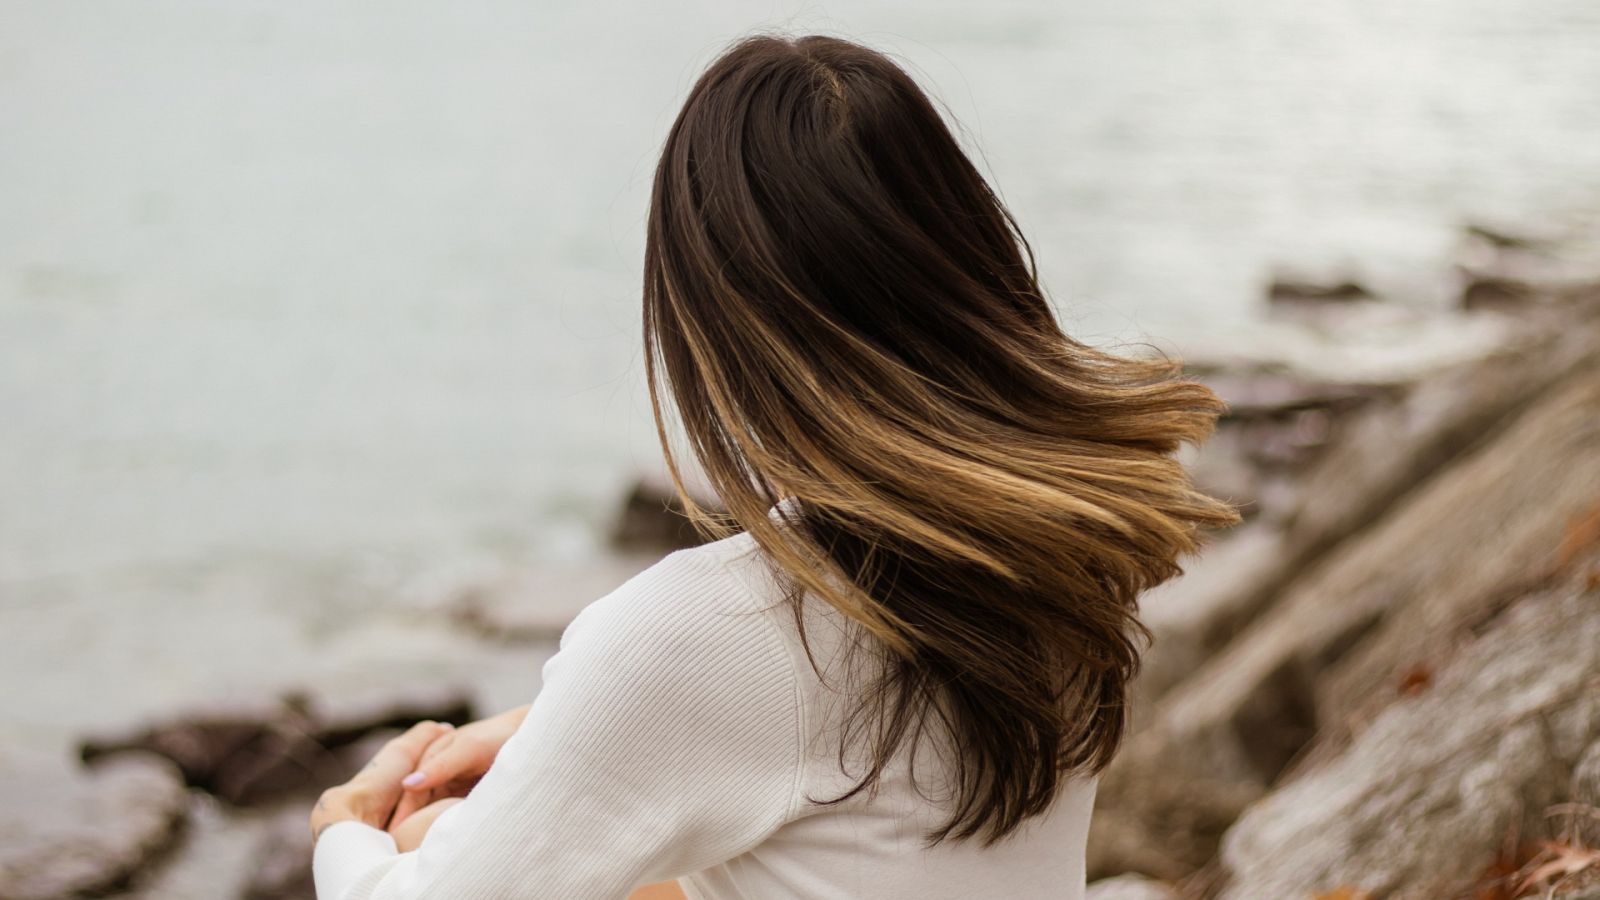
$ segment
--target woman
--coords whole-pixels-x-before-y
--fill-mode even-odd
[[[1238,520],[1232,507],[1196,491],[1173,453],[1207,437],[1223,404],[1169,360],[1124,360],[1063,335],[1038,284],[1028,244],[922,92],[885,56],[839,38],[747,38],[716,61],[695,85],[666,141],[651,195],[643,288],[647,373],[658,432],[682,495],[659,398],[666,390],[726,513],[684,505],[711,542],[673,553],[585,609],[566,631],[532,705],[457,731],[425,722],[392,743],[353,782],[325,793],[316,816],[315,874],[320,898],[622,898],[638,886],[675,878],[690,898],[1074,898],[1084,890],[1084,847],[1097,773],[1112,759],[1123,733],[1126,699],[1145,635],[1135,613],[1140,592],[1180,573],[1178,558],[1199,548],[1204,530]]]

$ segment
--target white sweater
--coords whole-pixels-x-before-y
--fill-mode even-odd
[[[744,533],[698,547],[676,551],[582,610],[543,669],[543,685],[522,725],[470,795],[438,818],[417,850],[399,854],[388,833],[358,822],[340,822],[325,830],[315,849],[313,866],[318,900],[495,899],[622,900],[636,885],[676,878],[690,899],[919,900],[1077,900],[1084,891],[1084,851],[1095,781],[1074,779],[1063,788],[1052,810],[994,846],[951,840],[926,850],[921,835],[944,820],[937,748],[916,751],[918,794],[902,752],[877,789],[832,806],[812,802],[836,797],[854,784],[864,757],[854,752],[841,772],[837,729],[849,703],[842,647],[853,628],[830,607],[808,596],[803,607],[812,652],[829,679],[819,681],[754,540]]]

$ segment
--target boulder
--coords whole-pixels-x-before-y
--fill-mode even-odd
[[[1296,570],[1375,519],[1465,451],[1484,442],[1525,406],[1578,369],[1595,365],[1600,356],[1600,303],[1561,325],[1548,324],[1534,328],[1487,357],[1460,364],[1419,382],[1402,394],[1371,404],[1344,423],[1340,439],[1304,473],[1294,513],[1289,519],[1286,564]]]
[[[1583,836],[1567,831],[1561,819],[1587,819],[1600,805],[1591,767],[1600,756],[1600,583],[1588,565],[1600,566],[1600,553],[1590,552],[1585,562],[1552,584],[1529,591],[1457,641],[1465,641],[1434,673],[1425,688],[1393,702],[1366,724],[1345,751],[1276,790],[1246,811],[1222,842],[1222,862],[1228,878],[1224,899],[1319,895],[1346,887],[1397,900],[1462,896],[1519,896],[1554,885],[1554,878],[1533,884],[1541,855],[1554,853],[1552,846],[1522,857],[1530,864],[1511,868],[1500,863],[1508,848],[1548,841],[1556,847],[1582,848]]]
[[[190,801],[181,774],[169,761],[149,754],[128,754],[84,769],[54,760],[8,760],[0,766],[0,848],[0,896],[12,900],[37,900],[104,894],[129,888],[136,875],[164,858],[181,836]]]
[[[237,805],[248,805],[277,797],[286,792],[333,779],[335,759],[315,740],[311,718],[293,703],[264,702],[224,709],[194,711],[134,729],[131,733],[88,738],[80,746],[80,756],[86,763],[128,753],[155,754],[172,762],[190,785]]]
[[[1480,621],[1553,570],[1549,564],[1568,531],[1589,512],[1600,491],[1600,360],[1592,355],[1570,365],[1565,379],[1502,427],[1495,428],[1458,461],[1398,496],[1388,514],[1325,554],[1272,597],[1234,640],[1163,697],[1101,781],[1100,803],[1091,843],[1091,875],[1132,870],[1173,880],[1206,864],[1229,817],[1264,792],[1320,732],[1339,729],[1358,696],[1388,703],[1403,694],[1406,671],[1424,651],[1411,637],[1440,633],[1444,624]]]
[[[1185,574],[1144,594],[1141,612],[1157,638],[1146,656],[1135,717],[1147,717],[1147,705],[1241,633],[1247,624],[1286,594],[1286,588],[1324,554],[1383,515],[1436,472],[1499,429],[1507,419],[1562,379],[1600,359],[1600,328],[1535,329],[1489,357],[1450,368],[1408,386],[1393,385],[1366,393],[1347,415],[1341,415],[1328,449],[1302,470],[1274,483],[1276,497],[1269,503],[1253,495],[1240,498],[1242,484],[1254,490],[1265,482],[1260,468],[1226,445],[1228,429],[1202,447],[1192,464],[1198,482],[1218,496],[1268,507],[1257,520],[1217,536],[1199,557],[1188,562]],[[1207,382],[1225,383],[1220,376],[1203,376]],[[1219,491],[1219,481],[1234,486]]]
[[[1283,580],[1280,561],[1283,551],[1283,530],[1275,523],[1257,519],[1213,536],[1199,555],[1185,560],[1183,574],[1150,590],[1140,597],[1141,618],[1154,637],[1143,658],[1132,709],[1135,723],[1142,722],[1153,710],[1153,702],[1192,674],[1233,637],[1241,625],[1256,613],[1257,598]]]
[[[474,717],[469,694],[460,687],[427,684],[387,688],[375,694],[342,696],[333,700],[315,699],[300,691],[279,699],[191,711],[123,733],[85,739],[79,749],[85,763],[129,753],[154,754],[174,763],[186,782],[233,805],[246,806],[276,801],[288,794],[317,790],[345,779],[350,765],[339,751],[371,732],[404,727],[428,719],[463,725]]]

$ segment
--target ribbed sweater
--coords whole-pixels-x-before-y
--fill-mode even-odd
[[[620,900],[641,884],[676,878],[690,900],[803,898],[807,900],[1036,900],[1075,900],[1083,895],[1085,842],[1095,786],[1093,778],[1068,781],[1049,811],[995,845],[949,840],[927,849],[922,836],[946,817],[949,792],[940,779],[950,748],[927,738],[917,745],[914,784],[905,750],[889,766],[876,789],[827,805],[857,783],[866,759],[858,748],[840,756],[840,729],[868,653],[843,653],[862,634],[832,608],[808,595],[800,603],[814,668],[797,629],[796,617],[748,533],[674,552],[581,610],[542,669],[543,684],[523,722],[470,795],[438,817],[418,849],[401,854],[385,831],[351,820],[326,828],[315,848],[313,868],[318,900],[507,899]]]

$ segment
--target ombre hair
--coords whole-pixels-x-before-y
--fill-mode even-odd
[[[1063,334],[1039,283],[1031,250],[1014,219],[961,149],[932,103],[904,71],[879,52],[838,38],[756,36],[736,42],[696,82],[670,131],[655,174],[648,218],[643,290],[646,373],[657,430],[685,513],[707,540],[747,531],[782,575],[794,605],[809,591],[877,638],[877,666],[854,707],[846,734],[868,737],[870,767],[847,797],[874,784],[900,746],[937,723],[956,746],[949,819],[925,838],[998,840],[1049,807],[1066,776],[1098,774],[1112,759],[1124,735],[1126,700],[1149,634],[1136,615],[1141,592],[1183,572],[1178,559],[1203,544],[1202,529],[1239,522],[1236,509],[1197,490],[1175,455],[1181,443],[1205,441],[1226,405],[1170,358],[1123,358]],[[661,395],[669,388],[684,433],[724,509],[700,506],[686,490],[664,421]]]

